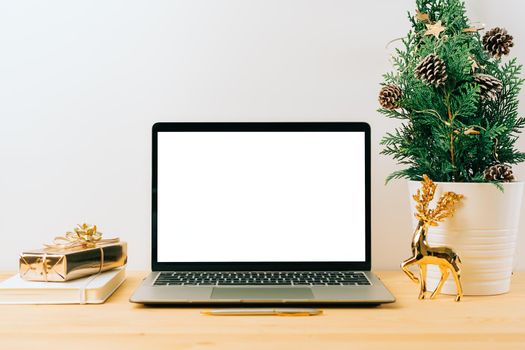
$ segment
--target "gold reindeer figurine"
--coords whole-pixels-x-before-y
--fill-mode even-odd
[[[451,249],[447,247],[429,247],[427,240],[428,226],[436,226],[445,219],[453,215],[457,205],[464,196],[453,192],[445,192],[439,199],[434,210],[427,207],[434,197],[436,186],[425,174],[422,183],[422,190],[418,189],[413,198],[416,202],[416,217],[419,221],[414,233],[412,244],[412,250],[413,256],[402,262],[401,268],[413,282],[420,283],[420,288],[419,299],[425,299],[426,287],[427,264],[438,265],[441,273],[441,278],[436,288],[431,294],[430,298],[433,299],[439,294],[443,285],[451,272],[454,279],[457,289],[456,301],[460,301],[463,294],[460,278],[460,269],[457,263],[461,263],[459,256]],[[414,264],[419,265],[420,273],[419,278],[407,268]]]

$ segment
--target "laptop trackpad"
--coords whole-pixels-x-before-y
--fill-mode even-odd
[[[246,300],[264,300],[287,299],[313,299],[313,294],[310,288],[238,288],[230,287],[222,288],[214,288],[210,299],[223,299]]]

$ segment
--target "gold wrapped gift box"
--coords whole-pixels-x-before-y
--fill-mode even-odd
[[[38,281],[61,282],[83,277],[105,271],[125,265],[127,261],[127,246],[126,242],[120,242],[109,244],[101,244],[91,248],[86,248],[80,247],[72,249],[45,249],[23,252],[20,257],[19,266],[19,272],[21,277],[26,280],[33,281]]]

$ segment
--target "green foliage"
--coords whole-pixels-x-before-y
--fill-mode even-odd
[[[524,81],[521,77],[521,67],[514,58],[505,63],[491,57],[484,51],[480,34],[463,30],[470,27],[463,0],[416,0],[417,10],[428,15],[432,24],[440,20],[446,29],[439,36],[425,35],[426,25],[412,14],[407,15],[413,27],[402,41],[404,47],[396,49],[393,59],[395,71],[384,74],[384,84],[395,84],[404,91],[398,109],[378,109],[384,116],[401,120],[402,124],[392,132],[385,135],[381,142],[384,147],[382,153],[392,157],[404,168],[391,174],[387,179],[404,178],[420,180],[425,173],[434,181],[453,182],[484,182],[484,169],[496,163],[515,164],[525,161],[525,153],[519,152],[515,147],[518,136],[525,124],[525,118],[518,117],[518,95]],[[446,63],[448,77],[443,86],[436,87],[427,85],[415,76],[415,68],[422,59],[433,52]],[[496,100],[490,101],[480,99],[480,88],[474,81],[474,73],[489,74],[502,81],[503,87]],[[477,62],[478,68],[473,68],[472,63]]]

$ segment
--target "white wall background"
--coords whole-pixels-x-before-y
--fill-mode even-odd
[[[406,183],[400,180],[384,187],[384,177],[396,168],[394,162],[378,154],[380,137],[398,123],[376,114],[378,85],[382,74],[390,69],[388,41],[405,35],[409,27],[405,12],[414,8],[414,0],[258,0],[116,1],[14,1],[0,0],[0,270],[16,270],[19,251],[37,247],[81,221],[96,223],[109,236],[118,235],[129,242],[129,268],[149,269],[150,224],[150,127],[156,121],[368,121],[373,129],[373,264],[375,269],[396,269],[401,259],[408,256],[411,233]],[[488,27],[503,25],[514,35],[516,45],[511,52],[525,62],[525,28],[522,17],[525,6],[520,0],[489,1],[471,0],[469,6],[471,20],[485,22]],[[525,226],[523,222],[518,250],[517,269],[525,269]],[[515,169],[521,180],[525,175],[525,165]],[[519,146],[525,150],[525,137]]]

